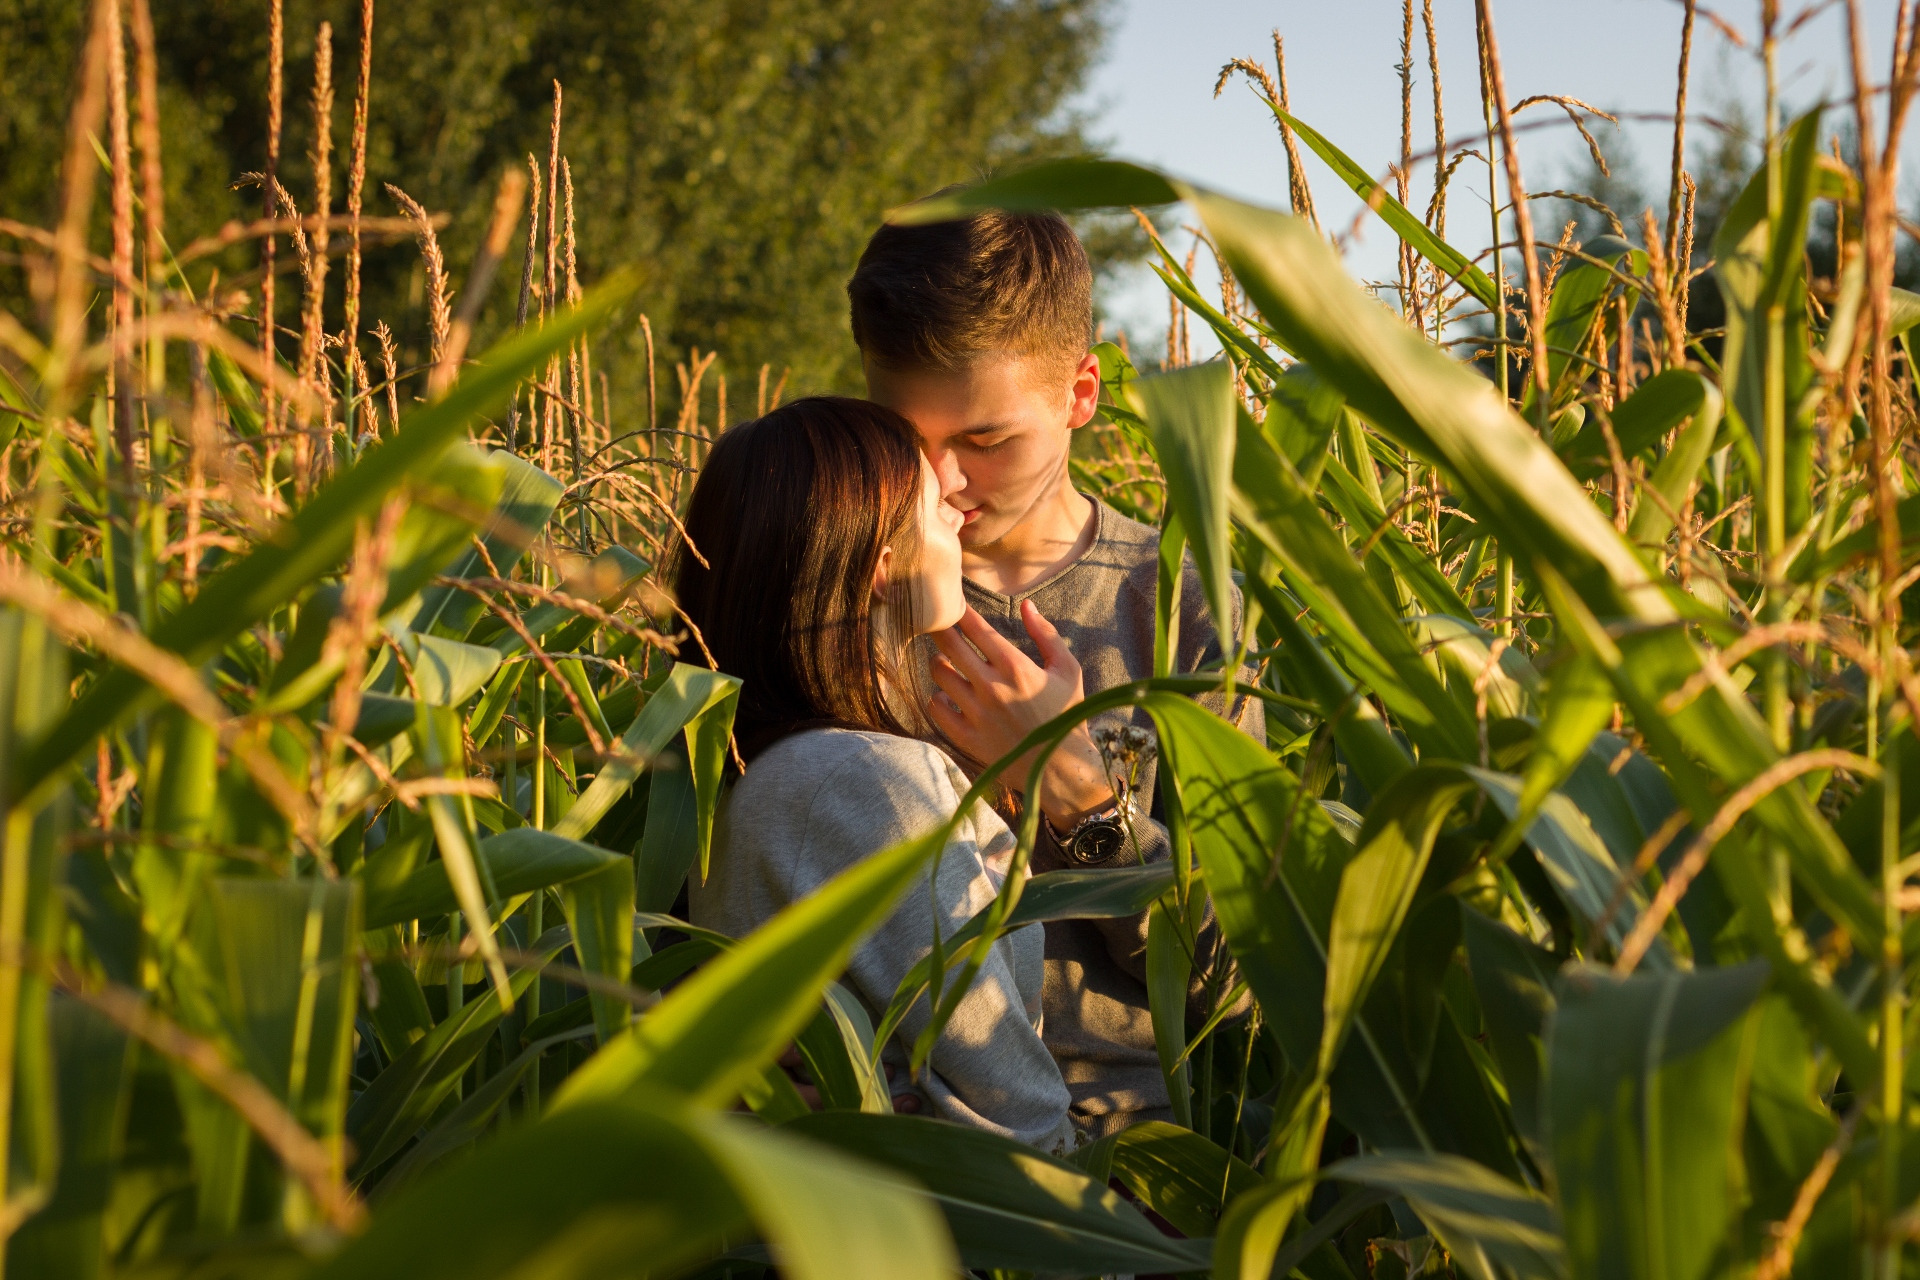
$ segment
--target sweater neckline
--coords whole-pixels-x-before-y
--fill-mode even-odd
[[[1107,540],[1109,532],[1109,509],[1106,503],[1097,496],[1084,495],[1094,506],[1095,535],[1083,552],[1021,592],[1013,594],[1004,594],[986,587],[963,575],[963,582],[966,588],[983,596],[996,604],[1015,605],[1056,583],[1084,563],[1094,550]]]

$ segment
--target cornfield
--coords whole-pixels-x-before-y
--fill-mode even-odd
[[[1920,63],[1904,3],[1886,84],[1874,85],[1859,5],[1845,4],[1854,96],[1784,121],[1771,89],[1779,42],[1799,18],[1760,6],[1769,91],[1763,159],[1719,226],[1698,226],[1683,142],[1694,5],[1686,0],[1669,206],[1580,244],[1536,235],[1512,118],[1524,106],[1589,113],[1570,99],[1508,103],[1490,4],[1476,4],[1483,136],[1403,145],[1388,186],[1291,111],[1282,65],[1230,63],[1277,123],[1292,207],[1272,211],[1118,160],[1054,161],[895,211],[925,221],[985,208],[1137,211],[1184,201],[1224,281],[1217,302],[1151,230],[1176,319],[1157,367],[1103,342],[1104,410],[1073,458],[1077,485],[1163,528],[1165,564],[1189,551],[1216,619],[1247,603],[1223,671],[1156,676],[1094,695],[1021,745],[1045,746],[1091,715],[1133,703],[1152,714],[1177,857],[1163,866],[1018,877],[877,1011],[838,987],[849,953],[941,849],[945,830],[882,852],[740,940],[673,917],[682,884],[708,866],[737,693],[653,575],[727,399],[711,353],[677,364],[677,395],[614,411],[596,385],[590,336],[635,307],[630,276],[580,288],[558,85],[548,155],[501,179],[488,238],[456,288],[430,213],[394,189],[403,218],[365,214],[370,62],[353,74],[353,133],[333,156],[333,69],[323,52],[311,94],[317,191],[287,193],[276,170],[287,102],[275,55],[260,219],[180,247],[167,239],[149,0],[93,0],[54,228],[0,220],[36,307],[0,317],[0,808],[0,1241],[12,1276],[789,1276],[797,1279],[1056,1276],[1901,1277],[1920,1265],[1920,1058],[1910,1054],[1920,930],[1920,691],[1903,618],[1916,569],[1914,297],[1893,288],[1899,139]],[[1058,1156],[892,1109],[877,1049],[927,992],[944,1016],[992,939],[1022,923],[1149,912],[1154,1031],[1176,1114]],[[1399,279],[1370,295],[1348,277],[1315,214],[1302,147],[1341,177],[1400,240]],[[416,238],[427,283],[423,354],[359,312],[362,244]],[[1237,965],[1208,1019],[1184,1011],[1196,922],[1211,902]],[[1269,714],[1262,747],[1196,705],[1246,664]],[[1447,239],[1447,193],[1491,204],[1494,247],[1475,257]],[[517,324],[483,355],[468,350],[487,290],[504,273]],[[1805,246],[1822,205],[1838,229],[1835,274],[1814,276]],[[1710,273],[1725,325],[1689,330],[1690,292]],[[221,280],[195,264],[255,245],[257,270]],[[823,1098],[811,1111],[778,1061],[792,1045]],[[1224,355],[1187,359],[1196,318]],[[785,381],[760,371],[754,404],[778,403]],[[1424,214],[1411,193],[1417,163],[1434,175]]]

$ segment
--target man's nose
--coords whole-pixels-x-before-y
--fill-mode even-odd
[[[968,479],[962,469],[956,452],[950,448],[940,447],[927,450],[927,455],[940,486],[940,493],[943,499],[958,493],[966,487]]]

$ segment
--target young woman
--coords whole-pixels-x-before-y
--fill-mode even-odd
[[[954,626],[964,614],[958,511],[946,504],[908,421],[868,401],[822,397],[801,399],[723,433],[693,488],[675,580],[677,597],[720,669],[743,680],[734,727],[747,768],[724,802],[710,876],[689,890],[692,921],[738,937],[862,859],[953,818],[969,783],[952,759],[930,740],[912,647],[915,638]],[[1029,925],[1001,938],[934,1049],[919,1082],[933,1114],[1049,1149],[1071,1145],[1068,1091],[1039,1034],[1044,930]],[[906,973],[931,950],[931,928],[950,935],[994,898],[1006,874],[1015,839],[988,805],[967,812],[937,862],[880,928],[856,947],[845,980],[877,1019]],[[897,1064],[932,1016],[923,996],[884,1055]]]

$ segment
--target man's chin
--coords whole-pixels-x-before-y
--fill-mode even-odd
[[[991,517],[983,517],[963,525],[958,534],[958,538],[963,548],[975,549],[991,545],[1005,532]]]

